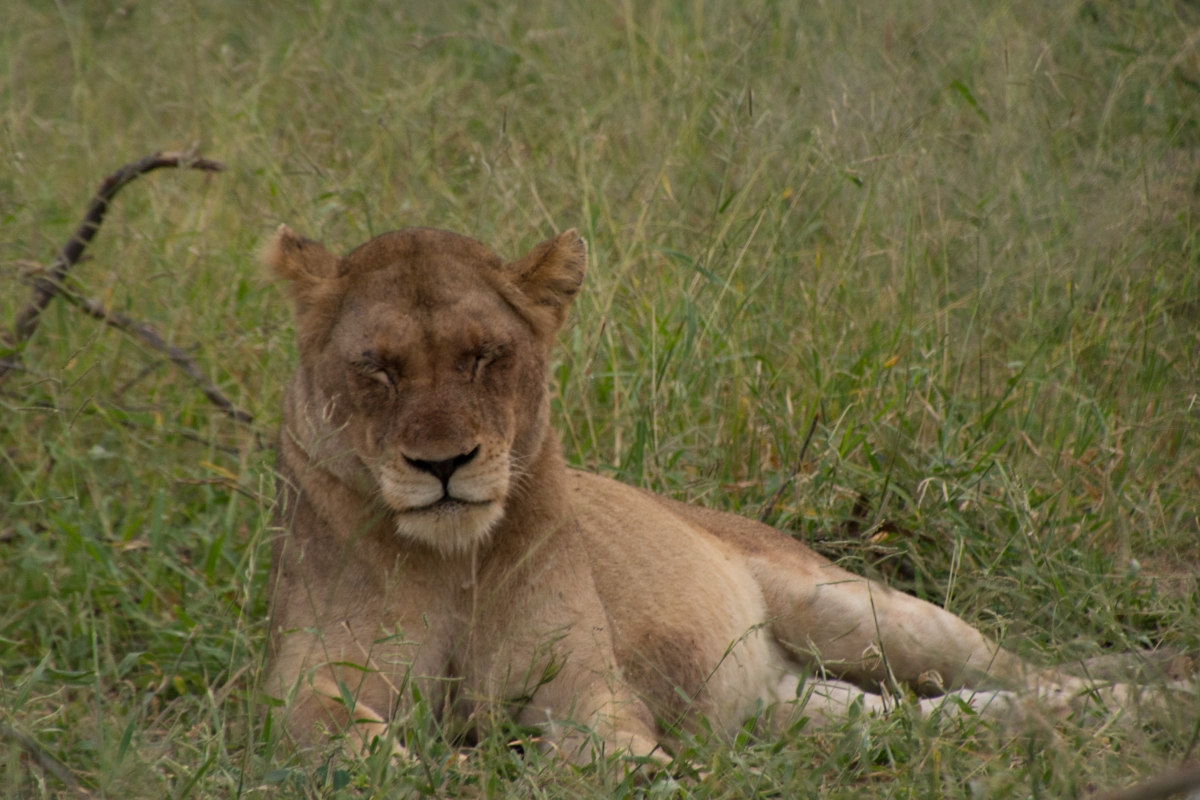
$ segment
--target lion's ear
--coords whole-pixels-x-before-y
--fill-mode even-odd
[[[301,237],[285,224],[281,224],[277,230],[274,237],[264,250],[262,256],[263,261],[278,276],[299,285],[311,284],[326,279],[335,278],[337,274],[338,258],[325,249],[320,243]]]
[[[286,225],[280,225],[275,235],[262,254],[262,260],[276,275],[291,282],[289,292],[295,304],[298,338],[302,351],[323,339],[333,324],[342,287],[338,277],[339,260],[319,243],[299,236]]]
[[[555,330],[564,322],[568,307],[580,290],[587,267],[587,245],[573,228],[536,246],[529,254],[505,267],[513,283],[533,304],[538,315],[548,315]]]

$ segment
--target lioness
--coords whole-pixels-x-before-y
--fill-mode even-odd
[[[873,708],[882,701],[861,691],[905,685],[924,696],[956,691],[973,704],[1014,711],[1013,694],[968,692],[984,683],[1025,690],[1063,706],[1082,686],[1072,679],[1033,669],[950,612],[840,569],[784,533],[738,516],[684,504],[565,466],[549,416],[546,367],[554,338],[584,280],[588,250],[574,229],[546,241],[523,258],[507,263],[475,240],[434,229],[408,229],[380,235],[341,258],[281,225],[264,259],[289,285],[295,308],[300,363],[286,391],[278,456],[280,529],[273,549],[270,690],[289,700],[288,731],[302,745],[344,731],[358,748],[367,748],[412,701],[414,685],[436,712],[478,723],[496,709],[544,729],[546,745],[575,761],[614,751],[666,761],[661,746],[703,714],[717,731],[736,729],[763,704],[782,703],[775,717],[788,719],[802,704],[816,720],[858,699]],[[797,692],[804,671],[840,679],[809,683],[816,691]]]

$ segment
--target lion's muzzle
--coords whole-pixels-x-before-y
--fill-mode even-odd
[[[448,459],[424,459],[404,454],[379,467],[376,472],[382,499],[396,512],[395,525],[398,534],[447,552],[461,551],[482,540],[503,515],[503,504],[509,488],[510,472],[504,453],[489,454],[481,444],[472,449]]]

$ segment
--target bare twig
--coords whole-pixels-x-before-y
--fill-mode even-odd
[[[90,796],[88,792],[82,788],[68,768],[59,760],[45,751],[37,741],[23,733],[5,725],[0,725],[0,738],[8,739],[15,742],[33,759],[37,762],[42,769],[54,775],[76,795],[82,797]]]
[[[1200,764],[1188,765],[1148,779],[1123,789],[1092,795],[1091,800],[1157,800],[1190,791],[1200,790]]]
[[[766,523],[773,514],[785,490],[795,479],[801,469],[804,457],[814,435],[819,418],[819,414],[814,414],[793,470],[787,479],[781,483],[772,496],[770,500],[760,513],[759,521]]]
[[[158,152],[124,166],[104,179],[89,205],[83,220],[54,260],[46,274],[37,278],[34,284],[29,302],[17,315],[9,344],[15,350],[14,361],[0,364],[0,383],[13,373],[15,360],[19,358],[20,347],[31,338],[37,327],[40,315],[59,291],[67,273],[80,259],[85,249],[96,234],[110,203],[121,188],[143,174],[164,167],[180,167],[212,172],[220,171],[225,168],[222,163],[177,152]]]
[[[208,380],[196,362],[180,348],[168,343],[149,325],[130,318],[120,313],[107,308],[97,301],[77,295],[64,287],[58,287],[58,292],[68,301],[89,315],[136,338],[145,344],[170,358],[200,389],[205,396],[224,413],[236,421],[246,424],[252,423],[254,418],[250,413],[237,407]]]
[[[121,398],[127,390],[138,383],[160,367],[166,361],[163,359],[158,359],[143,367],[135,376],[124,383],[113,392],[113,397],[117,398]]]

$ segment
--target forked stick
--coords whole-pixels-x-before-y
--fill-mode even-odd
[[[224,413],[236,421],[245,424],[251,424],[254,419],[250,413],[237,407],[210,382],[195,361],[180,348],[168,343],[149,325],[130,318],[120,313],[107,308],[97,301],[78,295],[61,286],[59,291],[66,300],[89,315],[136,338],[148,346],[165,355],[181,369],[198,387],[207,398]]]
[[[60,291],[66,274],[79,260],[87,246],[96,234],[110,203],[120,189],[141,175],[163,167],[180,167],[212,172],[225,170],[223,163],[176,152],[162,151],[127,164],[104,179],[92,200],[82,221],[72,236],[56,257],[47,273],[35,280],[29,301],[17,316],[9,344],[15,351],[11,362],[0,363],[0,384],[11,375],[20,356],[20,347],[31,338],[37,327],[41,313]]]

